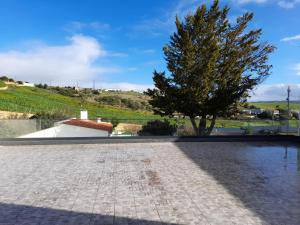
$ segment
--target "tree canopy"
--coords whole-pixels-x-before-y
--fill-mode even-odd
[[[215,0],[210,8],[204,4],[197,9],[195,13],[191,15],[187,15],[183,22],[176,16],[176,31],[171,36],[170,43],[166,45],[163,49],[169,73],[155,71],[153,77],[155,89],[148,89],[145,93],[151,97],[150,103],[153,107],[155,113],[164,116],[171,116],[175,113],[180,113],[190,118],[194,129],[197,135],[209,135],[214,126],[216,118],[225,114],[231,113],[236,107],[239,102],[246,101],[250,91],[257,85],[261,83],[270,73],[272,66],[268,64],[269,54],[273,52],[275,47],[265,42],[260,42],[262,31],[261,29],[256,29],[250,30],[248,26],[253,17],[253,13],[247,13],[237,18],[236,23],[230,23],[228,17],[229,9],[226,5],[222,10],[219,6],[219,1]],[[210,126],[207,126],[207,119],[211,119]],[[197,117],[200,117],[199,123],[195,122]]]

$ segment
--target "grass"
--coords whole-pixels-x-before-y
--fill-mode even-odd
[[[215,126],[215,128],[237,128],[246,127],[265,126],[280,126],[287,125],[287,121],[283,121],[263,120],[233,120],[217,119]],[[191,122],[187,119],[183,119],[178,121],[178,124],[184,124],[188,127],[192,127]],[[292,119],[294,120],[290,120],[289,123],[290,127],[298,127],[298,120]],[[209,120],[207,123],[207,126],[209,126],[210,122]],[[199,121],[200,120],[197,120],[197,124]]]
[[[20,112],[27,113],[50,112],[59,112],[64,113],[71,116],[78,116],[81,108],[88,110],[90,118],[102,117],[103,118],[116,118],[120,120],[126,120],[126,122],[138,120],[149,120],[159,118],[151,113],[143,112],[138,112],[130,110],[124,109],[119,109],[112,107],[106,106],[102,106],[96,103],[85,103],[81,104],[80,100],[75,98],[69,97],[54,93],[52,91],[38,88],[24,87],[13,86],[9,86],[9,88],[0,92],[0,110],[7,111]]]
[[[74,117],[74,116],[78,117],[81,107],[89,111],[89,118],[101,117],[108,120],[115,118],[120,122],[139,124],[145,124],[147,121],[157,119],[163,119],[159,116],[156,116],[149,112],[140,112],[122,108],[117,108],[108,106],[104,106],[97,103],[90,103],[86,102],[81,106],[80,100],[76,98],[64,96],[56,93],[50,90],[37,88],[15,86],[11,85],[7,90],[0,91],[0,110],[7,111],[26,113],[51,112],[60,112]],[[216,123],[216,127],[235,128],[250,126],[258,126],[279,125],[284,122],[265,120],[246,121],[230,120],[226,120],[218,119]],[[272,102],[268,103],[250,103],[262,108],[275,108],[277,104],[285,104],[282,102]],[[184,119],[177,121],[181,124],[186,124],[187,126],[191,126],[189,119]],[[134,93],[128,93],[126,94],[132,98],[141,98],[140,96]],[[297,125],[297,120],[291,120],[289,125],[296,127]],[[291,104],[291,108],[299,108],[296,103]],[[176,122],[175,118],[172,122]]]
[[[116,91],[103,91],[100,95],[101,97],[106,96],[119,96],[119,97],[131,99],[137,101],[145,101],[149,100],[149,97],[141,93],[133,91],[120,91],[122,92]]]
[[[266,109],[276,109],[276,106],[279,106],[279,108],[286,109],[287,109],[287,102],[279,101],[275,101],[273,102],[249,102],[249,105],[253,105],[257,107],[257,108]],[[298,103],[291,102],[290,105],[290,109],[295,110],[299,110],[300,108],[300,104]]]
[[[6,87],[6,84],[2,81],[0,79],[0,88]]]

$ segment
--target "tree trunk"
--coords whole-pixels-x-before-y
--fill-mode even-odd
[[[199,131],[194,117],[190,117],[191,122],[195,133],[198,137],[199,135],[198,131],[199,133]]]
[[[199,126],[197,126],[197,124],[195,120],[195,118],[190,117],[191,122],[195,133],[197,136],[209,136],[211,133],[215,125],[216,121],[216,115],[213,115],[213,117],[210,126],[208,128],[206,127],[207,123],[206,115],[205,115],[201,117],[199,124]]]
[[[210,135],[215,125],[216,121],[216,115],[213,115],[213,117],[210,125],[206,132],[208,136],[209,135]]]
[[[206,115],[203,115],[200,120],[198,130],[198,135],[203,136],[207,135],[206,134],[206,125],[207,121],[206,119]]]

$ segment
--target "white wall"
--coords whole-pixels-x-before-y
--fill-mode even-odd
[[[36,86],[32,83],[25,83],[24,81],[23,86],[31,87],[35,87]]]
[[[64,124],[60,124],[60,125],[50,128],[36,132],[21,136],[18,138],[45,138],[50,137],[48,138],[57,137],[108,137],[109,135],[110,134],[106,131],[93,129],[75,126]]]

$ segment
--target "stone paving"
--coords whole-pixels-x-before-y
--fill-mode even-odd
[[[295,146],[275,145],[260,143],[249,144],[243,143],[146,143],[140,144],[65,145],[0,147],[0,225],[56,225],[67,224],[71,225],[124,224],[144,224],[155,225],[184,224],[207,225],[222,224],[264,224],[295,225],[300,223],[300,152]]]

